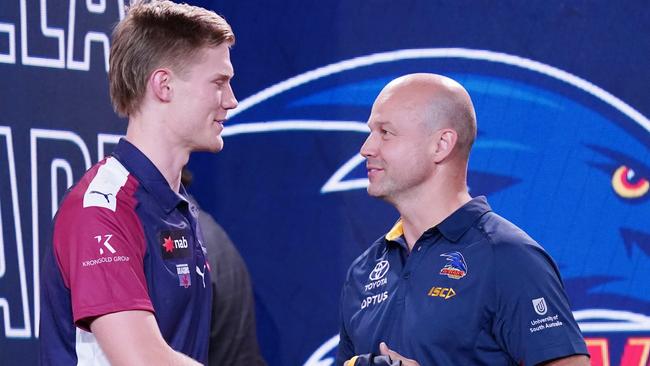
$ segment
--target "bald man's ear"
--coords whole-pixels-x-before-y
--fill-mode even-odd
[[[456,131],[448,128],[444,128],[439,130],[434,133],[433,138],[435,139],[434,144],[434,163],[440,163],[449,157],[454,148],[456,144],[458,139],[458,135]]]
[[[149,82],[149,86],[155,98],[159,101],[165,103],[171,101],[173,94],[173,90],[171,86],[171,80],[172,74],[169,69],[156,69],[151,75]]]

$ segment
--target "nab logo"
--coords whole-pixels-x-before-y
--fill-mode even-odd
[[[170,235],[169,237],[164,238],[163,247],[164,247],[166,252],[173,252],[175,248],[176,249],[183,249],[188,247],[188,245],[187,241],[183,235],[181,239],[175,240],[173,240]]]
[[[385,276],[388,271],[390,267],[389,262],[385,260],[382,260],[376,264],[369,276],[370,281],[376,281],[381,279]]]
[[[548,309],[547,310],[547,306],[543,297],[540,298],[534,299],[533,298],[532,303],[535,311],[538,315],[542,316],[546,314]]]
[[[190,257],[191,253],[186,235],[190,236],[184,231],[162,231],[159,235],[162,251],[162,255],[164,259],[185,258]]]

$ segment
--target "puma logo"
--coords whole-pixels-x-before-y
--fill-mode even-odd
[[[205,282],[205,265],[203,266],[203,270],[200,269],[197,264],[196,268],[196,272],[202,279],[204,289],[206,287]]]
[[[112,193],[108,193],[106,194],[102,192],[94,190],[89,192],[91,194],[93,193],[101,195],[106,199],[107,203],[110,203],[109,197],[107,196],[113,195]]]

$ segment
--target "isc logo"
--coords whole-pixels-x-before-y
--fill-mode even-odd
[[[433,287],[428,291],[428,296],[435,297],[440,297],[445,299],[446,300],[456,295],[456,292],[452,289],[454,288],[438,287]]]

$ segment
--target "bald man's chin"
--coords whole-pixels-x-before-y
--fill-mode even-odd
[[[385,194],[386,193],[381,191],[376,187],[369,186],[368,185],[367,190],[368,195],[375,198],[384,199]]]

